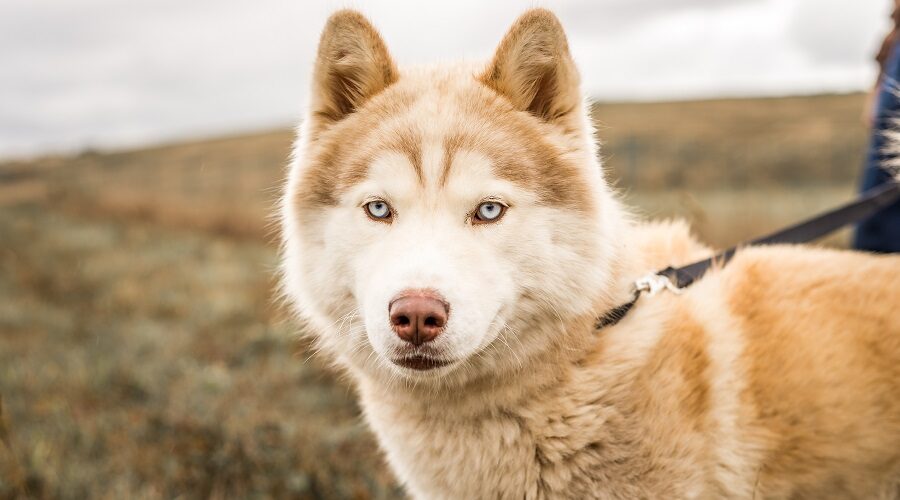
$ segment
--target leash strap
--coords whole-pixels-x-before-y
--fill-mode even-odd
[[[640,296],[641,292],[636,290],[631,300],[607,312],[596,320],[594,328],[598,330],[606,327],[614,325],[624,318],[627,313],[633,308]]]
[[[661,287],[680,290],[689,286],[699,279],[714,265],[723,266],[729,262],[738,249],[746,246],[776,244],[788,244],[805,243],[826,235],[849,224],[865,219],[900,199],[900,182],[889,182],[866,191],[856,200],[834,209],[766,236],[755,239],[745,244],[736,246],[721,252],[710,258],[677,268],[669,267],[660,271],[655,274],[668,282],[667,284],[647,278],[637,281],[633,299],[609,311],[597,320],[595,328],[599,329],[616,324],[631,310],[644,291],[654,295]]]

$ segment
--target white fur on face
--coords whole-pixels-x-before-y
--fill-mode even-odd
[[[428,345],[445,360],[460,363],[493,341],[505,321],[500,314],[503,306],[514,301],[517,291],[511,269],[505,264],[503,240],[509,237],[509,225],[516,217],[510,210],[505,218],[494,224],[472,225],[470,218],[473,211],[486,198],[498,198],[510,204],[517,194],[515,188],[507,182],[492,178],[490,165],[485,158],[468,154],[458,155],[454,162],[458,174],[451,177],[444,188],[437,186],[443,150],[436,146],[423,148],[424,188],[420,183],[409,160],[403,155],[391,153],[380,156],[372,163],[366,180],[347,193],[344,204],[358,207],[373,196],[390,202],[394,215],[391,225],[372,221],[359,209],[353,220],[340,223],[352,227],[356,246],[351,261],[354,294],[361,310],[367,338],[377,355],[399,373],[412,376],[423,375],[394,365],[391,361],[406,344],[391,330],[388,312],[389,303],[400,293],[410,290],[433,290],[449,303],[450,314],[444,331]]]
[[[583,313],[591,307],[591,296],[582,290],[598,290],[607,278],[601,263],[602,248],[591,235],[600,235],[596,220],[539,202],[537,194],[496,176],[490,159],[476,151],[460,150],[454,155],[445,184],[439,186],[444,167],[441,140],[422,145],[422,181],[418,177],[409,158],[399,152],[381,153],[369,165],[365,179],[344,193],[338,206],[326,209],[303,229],[290,222],[285,226],[295,234],[287,233],[285,263],[288,291],[320,332],[319,343],[338,357],[358,369],[421,379],[439,378],[463,365],[512,366],[553,340],[546,338],[522,338],[524,325],[536,315],[560,316]],[[444,331],[427,345],[443,359],[455,364],[427,372],[417,372],[392,363],[405,344],[391,329],[388,312],[391,300],[405,290],[427,289],[441,294],[451,309]],[[510,207],[497,223],[472,225],[470,217],[480,203],[487,198],[501,200]],[[364,204],[375,197],[389,202],[395,215],[391,224],[371,220],[365,213]],[[287,204],[285,219],[297,219]],[[503,348],[487,349],[501,341]]]

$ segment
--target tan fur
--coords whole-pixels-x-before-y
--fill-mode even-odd
[[[319,347],[355,380],[366,417],[398,478],[415,498],[865,498],[900,499],[900,257],[786,246],[746,249],[679,295],[667,292],[643,297],[622,322],[595,332],[594,319],[630,297],[632,281],[649,272],[710,256],[682,222],[641,223],[628,216],[602,179],[590,126],[563,31],[553,14],[539,9],[528,12],[514,24],[487,66],[465,65],[398,70],[376,32],[360,15],[343,10],[330,20],[323,35],[316,70],[311,112],[299,139],[283,205],[285,290],[311,324]],[[376,348],[384,307],[363,308],[396,273],[377,274],[383,265],[398,269],[424,255],[437,255],[411,282],[472,285],[451,306],[451,316],[482,308],[466,297],[488,288],[484,303],[502,295],[485,344],[436,375],[400,372]],[[484,195],[506,195],[511,201],[506,217],[495,225],[468,226],[472,206]],[[361,202],[381,188],[396,211],[396,224],[374,224],[361,211]],[[432,270],[450,263],[453,279],[441,281]],[[443,337],[464,335],[448,330]]]
[[[317,61],[313,73],[313,83],[315,90],[311,105],[316,128],[321,128],[346,116],[356,110],[372,97],[397,80],[397,70],[379,34],[363,16],[351,10],[343,10],[332,15],[323,32],[319,46]]]
[[[539,10],[533,10],[522,15],[506,34],[486,72],[481,76],[481,80],[489,87],[508,98],[513,106],[549,121],[555,121],[572,113],[581,102],[581,94],[571,91],[578,88],[579,76],[570,55],[566,38],[562,27],[556,17]]]
[[[783,248],[774,256],[748,252],[740,257],[726,284],[732,309],[739,315],[746,345],[745,360],[749,387],[743,396],[756,410],[752,426],[769,449],[760,472],[760,484],[788,485],[807,496],[829,492],[835,497],[850,497],[861,491],[877,492],[878,479],[900,468],[900,342],[900,289],[897,285],[898,269],[897,258]],[[772,307],[780,303],[790,305],[785,308]]]

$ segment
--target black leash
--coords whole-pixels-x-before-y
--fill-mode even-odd
[[[648,292],[652,295],[662,289],[668,289],[677,292],[698,280],[714,265],[723,266],[729,262],[739,248],[756,245],[805,243],[826,235],[849,224],[859,221],[879,211],[900,199],[900,182],[888,182],[867,191],[854,201],[774,233],[725,250],[710,258],[677,268],[669,267],[636,282],[633,299],[609,311],[597,319],[596,328],[600,329],[617,324],[632,309],[643,292]]]

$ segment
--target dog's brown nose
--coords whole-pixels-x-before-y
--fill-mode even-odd
[[[400,294],[389,304],[389,314],[392,328],[400,338],[417,346],[433,340],[441,333],[448,319],[450,306],[435,293],[427,290],[411,290]]]

